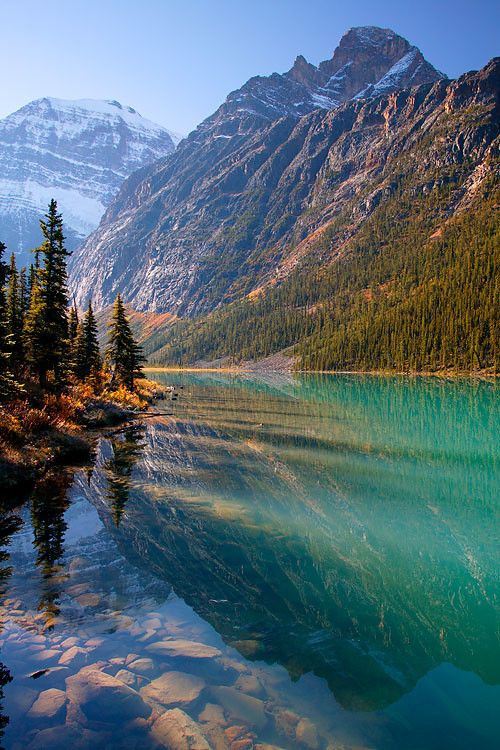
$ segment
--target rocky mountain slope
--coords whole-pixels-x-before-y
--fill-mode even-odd
[[[20,254],[19,263],[30,262],[29,250],[40,242],[38,223],[52,197],[56,198],[64,216],[68,245],[72,248],[95,228],[126,177],[139,168],[173,152],[179,138],[161,126],[147,120],[134,110],[115,101],[82,100],[68,101],[46,97],[32,102],[0,121],[0,222],[2,238],[10,250]]]
[[[250,79],[242,88],[230,94],[224,104],[183,141],[173,155],[133,175],[126,181],[98,228],[76,252],[71,262],[73,287],[82,306],[90,297],[100,309],[110,303],[119,290],[136,309],[193,315],[249,292],[266,280],[288,273],[286,263],[293,245],[314,230],[308,217],[318,207],[318,179],[325,173],[331,147],[338,150],[338,158],[332,158],[327,178],[330,188],[350,177],[352,187],[356,171],[360,187],[369,137],[355,143],[362,129],[392,126],[384,120],[384,108],[404,108],[403,100],[383,104],[377,99],[416,85],[427,87],[413,108],[418,109],[433,85],[444,77],[427,62],[417,48],[391,30],[367,27],[347,31],[331,59],[315,67],[299,56],[288,73]],[[358,133],[343,152],[342,140],[352,131]],[[384,155],[380,152],[373,157],[372,170]],[[444,83],[436,83],[436,95],[447,87]]]
[[[494,59],[480,72],[467,74],[454,82],[441,81],[367,101],[350,102],[329,113],[315,112],[300,121],[260,171],[261,184],[267,184],[282,150],[297,148],[272,190],[262,217],[256,212],[250,251],[242,245],[213,259],[203,283],[199,283],[186,306],[188,311],[215,305],[218,299],[236,299],[208,314],[175,323],[162,321],[153,335],[146,335],[145,349],[153,362],[191,363],[229,357],[236,360],[263,358],[299,343],[294,352],[302,369],[485,370],[500,370],[500,325],[498,297],[500,260],[499,109],[500,59]],[[225,237],[240,236],[249,214],[240,209]],[[255,194],[249,190],[239,204],[251,208]]]

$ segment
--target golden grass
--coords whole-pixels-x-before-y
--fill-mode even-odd
[[[21,447],[43,433],[52,430],[74,431],[81,428],[81,416],[88,404],[97,399],[102,402],[112,403],[124,408],[135,409],[145,409],[154,399],[158,393],[159,385],[145,378],[136,380],[136,389],[133,393],[123,386],[119,386],[111,390],[101,389],[100,384],[82,383],[71,385],[62,394],[38,394],[29,398],[15,400],[5,405],[0,405],[0,449],[4,454],[11,448]]]

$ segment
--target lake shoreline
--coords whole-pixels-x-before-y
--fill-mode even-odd
[[[60,426],[50,426],[20,442],[16,440],[9,444],[5,440],[0,451],[0,492],[9,496],[0,503],[0,507],[4,509],[18,505],[24,501],[36,485],[47,473],[55,468],[82,465],[91,461],[99,437],[108,435],[153,413],[153,403],[164,396],[164,391],[159,384],[144,380],[139,394],[143,400],[139,411],[135,408],[124,405],[102,395],[88,399],[74,424]]]
[[[235,366],[231,367],[220,367],[168,366],[164,367],[153,366],[144,368],[144,372],[168,372],[203,373],[207,372],[235,374],[286,374],[335,375],[353,375],[395,377],[410,377],[414,378],[427,377],[449,379],[477,379],[494,380],[498,378],[498,374],[485,371],[459,372],[442,370],[438,371],[404,371],[382,370],[309,370],[277,369],[273,370]]]

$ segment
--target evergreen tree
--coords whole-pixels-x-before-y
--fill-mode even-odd
[[[0,399],[5,401],[15,390],[16,386],[11,369],[11,356],[12,342],[9,333],[7,317],[7,307],[5,291],[5,286],[9,271],[7,264],[3,260],[3,255],[7,247],[0,241]]]
[[[77,350],[77,343],[79,324],[78,312],[75,304],[70,309],[68,317],[68,340],[69,356],[68,354],[69,370],[74,374],[76,374]]]
[[[74,304],[70,309],[68,319],[68,338],[70,346],[74,344],[75,340],[76,340],[79,322],[77,307]]]
[[[134,379],[142,375],[141,365],[144,360],[141,348],[134,339],[120,295],[118,294],[115,301],[111,318],[108,328],[108,346],[106,350],[106,359],[112,371],[113,380],[117,381],[132,390],[134,386]]]
[[[23,359],[23,347],[22,334],[23,318],[21,294],[20,279],[17,269],[14,254],[11,255],[9,274],[9,279],[7,287],[6,314],[8,332],[11,340],[11,365],[14,370],[19,368]]]
[[[76,351],[75,364],[75,373],[79,379],[86,380],[93,373],[99,370],[102,365],[97,335],[97,325],[90,301],[82,322],[78,327],[75,350]]]
[[[23,337],[24,348],[26,363],[33,374],[37,376],[41,385],[45,386],[47,369],[45,352],[46,338],[44,330],[45,312],[45,306],[42,294],[42,289],[40,277],[40,270],[31,265],[30,292],[29,306],[24,320]]]
[[[55,200],[51,200],[45,219],[39,222],[45,240],[36,253],[36,261],[32,279],[30,298],[30,307],[27,315],[25,329],[28,361],[37,375],[42,386],[46,385],[48,372],[52,372],[57,387],[63,385],[68,362],[68,328],[67,311],[68,301],[66,259],[70,254],[65,248],[61,215],[57,211],[57,204]],[[39,267],[39,254],[43,259],[43,264]]]
[[[27,273],[25,267],[22,267],[19,274],[19,290],[20,308],[22,321],[22,325],[24,325],[24,319],[29,306],[29,291]]]
[[[28,276],[28,286],[27,291],[28,297],[28,301],[27,310],[29,307],[29,302],[31,295],[31,291],[33,287],[35,280],[36,276],[37,268],[32,262],[29,267]]]

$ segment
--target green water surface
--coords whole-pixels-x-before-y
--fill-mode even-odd
[[[63,493],[62,532],[51,519],[50,503],[33,497],[30,512],[21,511],[22,527],[6,538],[11,567],[4,586],[6,596],[20,598],[17,608],[53,614],[56,623],[52,632],[63,636],[93,633],[109,611],[142,621],[153,607],[167,630],[173,598],[186,609],[185,634],[202,627],[206,637],[259,676],[268,724],[250,727],[255,740],[286,748],[307,747],[275,718],[280,709],[308,718],[318,728],[317,748],[376,748],[391,750],[496,748],[500,737],[499,562],[500,477],[498,467],[500,426],[497,386],[482,381],[341,376],[259,376],[216,373],[154,373],[158,382],[177,385],[178,398],[157,404],[161,415],[100,444],[94,468],[77,472]],[[86,582],[105,569],[107,582],[121,579],[124,590],[110,608],[111,584],[100,583],[101,606],[80,606],[78,617],[68,615],[71,598],[63,588],[73,582],[58,581],[77,552],[70,546],[94,534]],[[148,641],[135,642],[132,626],[106,635],[99,656],[131,651],[141,654]],[[27,672],[13,638],[5,640],[1,659],[14,672]],[[9,749],[34,726],[20,716],[8,725],[4,741]],[[229,677],[202,668],[214,704],[219,684],[229,684]],[[30,565],[41,571],[41,579],[25,578]],[[203,701],[185,710],[196,720]],[[8,714],[10,685],[6,685],[4,704]],[[46,542],[47,526],[58,543]],[[8,627],[14,627],[7,610],[2,613]],[[123,562],[110,569],[113,554]],[[136,587],[152,593],[143,599]]]

